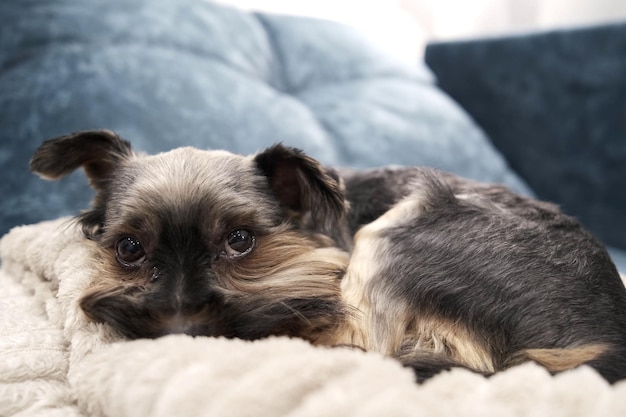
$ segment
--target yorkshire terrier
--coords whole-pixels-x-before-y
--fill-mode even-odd
[[[626,378],[626,290],[605,248],[573,218],[562,213],[555,205],[516,195],[502,186],[479,183],[427,168],[387,168],[359,172],[328,169],[299,150],[277,144],[251,157],[184,147],[150,157],[135,153],[128,142],[109,131],[86,131],[46,141],[35,153],[29,167],[45,179],[58,179],[82,166],[95,193],[93,206],[77,217],[87,239],[93,240],[99,275],[81,297],[80,306],[92,321],[108,324],[128,338],[154,338],[171,333],[253,339],[276,335],[304,338],[314,344],[330,346],[347,345],[388,355],[413,368],[420,382],[444,369],[461,366],[487,376],[525,361],[535,361],[554,373],[588,363],[611,382]]]

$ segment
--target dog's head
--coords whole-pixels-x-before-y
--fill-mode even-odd
[[[344,217],[347,207],[339,180],[322,168],[319,163],[296,149],[276,145],[254,156],[241,156],[222,151],[206,151],[190,148],[181,148],[153,156],[135,154],[128,143],[110,131],[87,131],[46,141],[31,159],[31,170],[48,179],[58,179],[82,166],[96,194],[92,208],[78,216],[86,236],[96,242],[95,260],[99,273],[79,304],[90,319],[110,324],[128,338],[155,337],[174,332],[253,339],[275,334],[297,336],[312,340],[339,322],[343,314],[338,284],[347,264],[347,254],[337,247],[344,244]]]

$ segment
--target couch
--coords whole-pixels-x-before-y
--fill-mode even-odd
[[[617,248],[626,248],[619,230],[626,216],[618,180],[625,167],[623,119],[613,119],[620,107],[587,105],[588,112],[566,113],[579,102],[560,96],[564,89],[551,93],[566,104],[553,110],[560,117],[540,117],[550,113],[542,107],[535,116],[532,105],[549,105],[540,94],[544,78],[559,79],[557,62],[546,72],[519,74],[519,63],[504,63],[509,42],[521,49],[525,38],[431,45],[424,63],[408,66],[392,59],[346,26],[319,20],[241,11],[204,0],[95,0],[88,3],[71,0],[13,0],[0,3],[0,159],[2,166],[0,221],[0,239],[0,316],[0,383],[0,415],[126,416],[189,415],[408,415],[420,411],[438,415],[485,414],[527,415],[546,411],[605,416],[622,411],[626,384],[608,385],[593,371],[585,367],[553,378],[536,365],[526,364],[488,380],[460,369],[444,374],[418,388],[409,372],[390,359],[348,349],[318,349],[296,340],[273,338],[256,342],[175,336],[155,340],[126,342],[106,326],[88,322],[76,304],[79,293],[96,278],[87,256],[89,247],[64,216],[72,216],[88,205],[92,195],[81,172],[55,183],[44,182],[28,172],[28,160],[42,140],[78,130],[105,128],[118,132],[140,150],[151,153],[186,145],[250,154],[279,141],[298,147],[328,165],[361,168],[389,165],[428,165],[483,181],[503,184],[520,193],[551,199],[582,219],[596,235]],[[602,28],[532,36],[529,48],[555,60],[571,53],[552,56],[548,51],[571,37],[593,38]],[[619,106],[624,95],[613,95],[604,72],[577,89]],[[616,25],[604,52],[607,58],[626,42],[625,27]],[[578,137],[581,128],[571,120],[581,114],[592,137]],[[611,77],[626,73],[617,59]],[[594,151],[581,151],[580,143],[592,143]],[[599,69],[607,70],[608,63],[598,61]],[[576,146],[570,149],[567,132]]]

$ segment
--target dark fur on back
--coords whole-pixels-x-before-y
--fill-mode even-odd
[[[435,317],[441,321],[463,323],[476,339],[484,341],[484,348],[492,358],[494,370],[506,369],[519,353],[529,349],[566,348],[603,344],[607,346],[605,353],[590,362],[610,381],[626,377],[626,293],[620,277],[607,252],[575,219],[563,214],[554,205],[515,195],[503,187],[481,184],[427,169],[408,168],[379,170],[346,177],[347,196],[352,206],[360,209],[351,213],[350,221],[353,228],[377,218],[399,201],[413,198],[422,199],[423,210],[381,231],[379,237],[384,243],[386,256],[379,259],[379,280],[368,284],[396,302],[406,304],[417,317]]]

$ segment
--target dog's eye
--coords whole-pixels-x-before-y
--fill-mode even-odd
[[[255,244],[255,237],[253,233],[243,229],[239,229],[241,230],[236,230],[230,233],[227,238],[225,244],[225,254],[230,257],[237,257],[245,255],[250,252],[253,248]]]
[[[146,256],[145,251],[140,241],[132,237],[126,237],[119,240],[116,244],[116,258],[123,266],[132,267],[138,266],[145,260]]]

